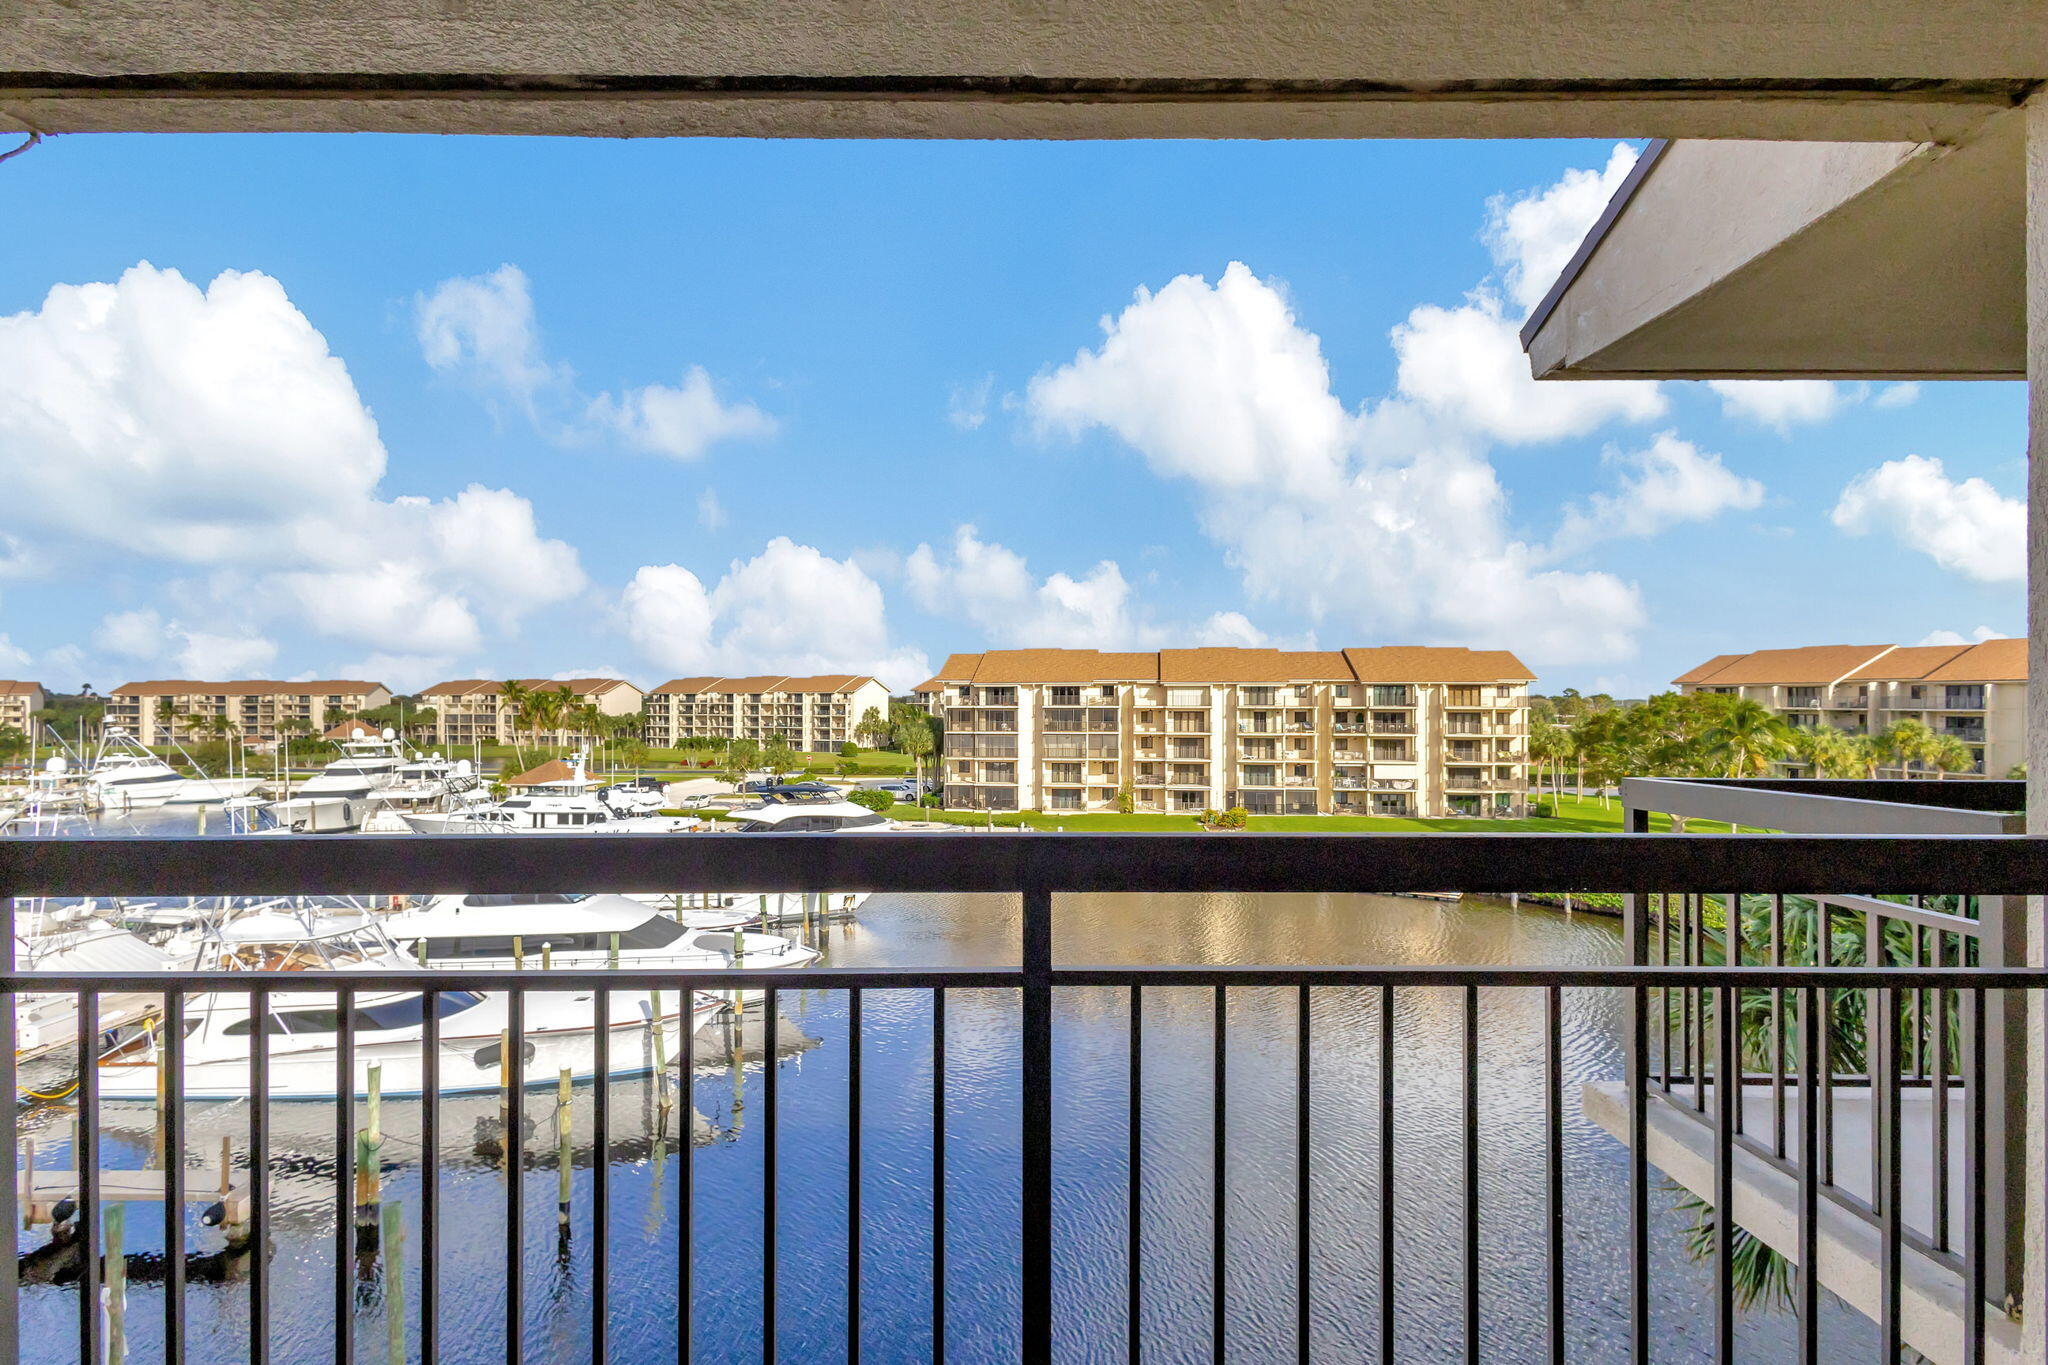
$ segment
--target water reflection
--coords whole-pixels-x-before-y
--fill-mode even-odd
[[[753,1358],[761,1326],[761,1068],[758,1022],[732,1058],[706,1030],[686,1104],[644,1078],[611,1085],[609,1335],[614,1360],[674,1358],[676,1255],[686,1239],[695,1257],[697,1360]],[[1060,896],[1058,954],[1067,963],[1612,963],[1622,956],[1614,922],[1541,910],[1357,896]],[[1017,1359],[1017,1005],[1009,992],[955,991],[947,999],[948,1358],[973,1362]],[[1062,991],[1056,1010],[1057,1341],[1061,1360],[1123,1360],[1128,998],[1117,990]],[[1293,1354],[1296,998],[1291,990],[1243,989],[1228,1001],[1226,1141],[1230,1359],[1268,1361]],[[876,1361],[930,1358],[931,1000],[925,992],[874,991],[864,999],[863,1355]],[[786,1360],[836,1359],[845,1345],[847,1043],[845,999],[835,993],[784,991],[780,1004],[778,1345]],[[1145,1001],[1143,1191],[1147,1360],[1208,1360],[1212,997],[1204,990],[1155,989]],[[1314,1345],[1318,1359],[1355,1360],[1378,1351],[1379,992],[1322,988],[1311,1005]],[[1461,991],[1416,988],[1395,994],[1395,1249],[1401,1360],[1460,1358]],[[1542,1358],[1542,999],[1532,991],[1481,990],[1479,1089],[1484,1358]],[[1626,1358],[1625,1152],[1576,1116],[1576,1085],[1620,1071],[1620,1001],[1601,991],[1564,992],[1569,1339],[1575,1361]],[[498,1118],[489,1096],[445,1100],[441,1125],[442,1360],[503,1359],[503,1160],[476,1141]],[[553,1092],[524,1097],[525,1344],[531,1361],[585,1359],[590,1291],[590,1090],[573,1098],[570,1227],[558,1238]],[[275,1105],[274,1360],[332,1358],[333,1108]],[[826,931],[834,965],[991,965],[1017,960],[1017,900],[1002,896],[876,896],[859,922]],[[1659,1360],[1710,1358],[1709,1274],[1678,1247],[1686,1219],[1662,1190],[1654,1198]],[[242,1285],[194,1284],[189,1291],[192,1361],[243,1359],[248,1321]],[[386,1104],[382,1196],[406,1209],[405,1247],[417,1251],[419,1106]],[[75,1291],[25,1289],[21,1340],[33,1361],[74,1358]],[[187,1123],[193,1159],[247,1132],[246,1104],[194,1105]],[[1790,1317],[1760,1310],[1740,1322],[1745,1358],[1789,1358]],[[113,1116],[109,1163],[148,1165],[153,1133],[147,1108]],[[386,1360],[382,1289],[366,1276],[357,1297],[359,1358]],[[1832,1358],[1870,1359],[1873,1336],[1862,1319],[1831,1305],[1823,1333]],[[160,1290],[138,1283],[128,1317],[134,1359],[159,1340]],[[694,1214],[677,1218],[678,1158],[693,1149]],[[150,1251],[156,1212],[136,1206],[128,1246]],[[42,1113],[51,1166],[63,1160],[62,1110]],[[409,1333],[417,1333],[418,1265],[404,1264]],[[188,1223],[194,1249],[217,1250],[220,1233]]]

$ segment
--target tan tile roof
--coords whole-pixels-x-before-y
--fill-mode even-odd
[[[506,786],[534,786],[568,781],[574,777],[574,771],[568,763],[559,759],[553,759],[517,776],[505,779]]]
[[[1743,655],[1706,679],[1713,685],[1813,685],[1833,683],[1864,670],[1893,648],[1886,645],[1828,645],[1762,650]]]
[[[482,679],[457,679],[441,682],[422,690],[419,696],[449,696],[466,695],[497,690],[502,684],[494,680]]]
[[[1672,680],[1674,686],[1705,683],[1719,670],[1746,656],[1739,653],[1717,655]]]
[[[625,679],[609,677],[582,677],[568,679],[528,678],[511,680],[522,686],[535,691],[543,691],[567,689],[573,694],[581,696],[600,695],[620,687],[635,687]]]
[[[21,695],[45,690],[41,684],[37,682],[17,680],[0,680],[0,695]]]
[[[979,653],[956,653],[948,656],[938,673],[926,681],[911,690],[918,693],[941,691],[948,683],[971,682],[982,657]]]
[[[1160,683],[1280,683],[1296,681],[1350,681],[1354,674],[1342,651],[1285,651],[1267,648],[1205,647],[1160,650],[1158,670]]]
[[[1152,653],[1111,653],[1081,649],[1016,649],[987,651],[981,657],[972,679],[976,686],[1031,684],[1063,684],[1102,681],[1156,681],[1159,675],[1159,655]]]
[[[170,679],[125,683],[114,689],[113,695],[295,695],[362,695],[385,688],[381,683],[359,680],[318,680],[296,681],[258,680],[212,681]]]
[[[1476,650],[1460,647],[1383,646],[1371,648],[1348,648],[1343,651],[1355,679],[1362,683],[1384,682],[1503,683],[1535,681],[1535,673],[1509,650]]]
[[[777,685],[783,681],[785,675],[755,675],[741,678],[722,678],[704,690],[717,694],[763,693],[777,690]]]
[[[2027,640],[2023,638],[2005,638],[1984,641],[1963,650],[1954,658],[1926,675],[1926,681],[2025,681],[2028,677]]]
[[[782,679],[775,690],[792,693],[833,693],[853,691],[863,684],[875,680],[865,675],[816,675],[805,677],[793,677]]]
[[[702,691],[720,679],[713,676],[699,676],[695,677],[673,679],[658,685],[650,691],[647,695],[694,694]]]
[[[1918,680],[1963,652],[1965,646],[1912,646],[1893,648],[1874,661],[1850,674],[1846,680],[1855,681],[1880,680]]]

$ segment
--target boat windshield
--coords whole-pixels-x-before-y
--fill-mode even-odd
[[[469,894],[464,897],[463,904],[467,907],[499,907],[521,905],[573,904],[589,899],[589,893],[528,893],[524,894]]]
[[[416,1027],[424,1023],[423,995],[410,994],[397,999],[358,1006],[352,1013],[353,1028],[358,1032],[374,1032]],[[265,1022],[264,1033],[311,1034],[338,1034],[341,1026],[340,1012],[331,1006],[272,1011]],[[482,996],[475,992],[447,991],[439,993],[435,1017],[444,1018],[480,1004]],[[223,1030],[224,1036],[246,1036],[254,1032],[254,1019],[246,1018],[233,1022]]]
[[[537,955],[544,946],[557,953],[608,953],[615,944],[620,951],[646,951],[668,947],[686,934],[686,927],[664,916],[656,915],[622,932],[544,931],[520,935],[519,950],[530,957]],[[429,959],[484,959],[514,957],[513,935],[482,934],[457,938],[429,938],[425,947]]]

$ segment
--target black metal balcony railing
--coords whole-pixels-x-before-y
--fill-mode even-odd
[[[1652,1357],[1650,1104],[1701,1073],[1671,1073],[1672,1058],[1712,1053],[1715,1076],[1734,1074],[1736,1003],[1763,993],[1795,997],[1810,1059],[1821,992],[1875,992],[1885,1020],[1922,993],[1947,992],[1960,1002],[1956,1079],[1966,1103],[1957,1141],[1967,1163],[1959,1229],[1944,1250],[1970,1289],[1960,1359],[1984,1359],[1987,1221],[2002,1214],[1987,1191],[1987,1156],[1997,1145],[1985,1022],[2024,994],[2048,988],[2048,970],[1969,964],[1894,967],[1635,965],[1616,967],[1101,967],[1063,963],[1056,952],[1056,898],[1061,892],[1536,891],[1621,886],[1634,895],[1629,941],[1644,946],[1648,897],[1740,887],[1765,896],[1842,894],[1845,887],[1901,894],[2022,895],[2048,886],[2048,841],[1965,835],[1274,835],[1251,840],[1177,835],[994,835],[967,837],[439,838],[0,840],[0,1072],[15,1085],[14,992],[76,992],[81,1025],[77,1204],[79,1360],[102,1360],[95,1056],[100,995],[142,991],[164,995],[166,1076],[177,1077],[184,1003],[198,992],[244,993],[267,1015],[281,993],[341,994],[338,1084],[353,1091],[351,994],[382,990],[484,990],[507,995],[509,1085],[543,1080],[523,1075],[525,995],[589,992],[599,1040],[613,989],[763,990],[768,1054],[773,1055],[777,992],[844,992],[851,1030],[847,1100],[847,1356],[858,1354],[861,1313],[861,993],[925,989],[933,995],[932,1312],[936,1356],[945,1353],[946,1274],[944,1233],[946,992],[966,988],[1015,991],[1021,1008],[1018,1309],[1023,1359],[1052,1359],[1055,1317],[1053,997],[1067,989],[1120,988],[1130,1002],[1128,1160],[1133,1202],[1143,1164],[1142,999],[1152,989],[1196,986],[1214,992],[1212,1200],[1220,1211],[1228,1194],[1226,1001],[1234,988],[1292,991],[1296,1033],[1291,1314],[1304,1360],[1318,1303],[1313,1271],[1311,996],[1332,987],[1378,993],[1378,1188],[1393,1188],[1397,996],[1422,987],[1456,989],[1463,1051],[1453,1120],[1439,1136],[1459,1149],[1460,1314],[1467,1358],[1476,1358],[1489,1291],[1483,1255],[1479,1109],[1482,993],[1540,997],[1544,1040],[1540,1116],[1527,1148],[1543,1162],[1546,1216],[1486,1236],[1518,1235],[1545,1270],[1539,1345],[1563,1360],[1568,1336],[1561,991],[1621,991],[1627,1004],[1628,1209],[1626,1310],[1633,1358]],[[315,978],[299,972],[19,973],[12,966],[13,896],[358,893],[372,887],[511,893],[564,885],[608,890],[1006,892],[1022,898],[1021,961],[993,969],[359,973]],[[249,1360],[267,1365],[275,1272],[268,1261],[269,1055],[252,1047],[247,1131],[254,1244],[248,1262]],[[1799,1157],[1801,1360],[1819,1361],[1816,1260],[1823,1070],[1804,1064],[1790,1080],[1805,1098],[1791,1142]],[[180,1365],[186,1348],[180,1091],[165,1103],[163,1361]],[[1883,1359],[1899,1358],[1902,1263],[1897,1077],[1887,1072],[1878,1113],[1884,1265]],[[441,1358],[436,1101],[423,1104],[418,1359]],[[764,1068],[759,1297],[764,1359],[777,1358],[778,1080]],[[338,1105],[334,1141],[336,1359],[353,1360],[355,1276],[350,1105]],[[506,1161],[505,1355],[517,1363],[525,1346],[521,1162]],[[1395,1202],[1382,1198],[1377,1233],[1379,1359],[1394,1360],[1403,1267]],[[591,1360],[606,1360],[608,1178],[601,1160],[592,1169]],[[1732,1208],[1735,1153],[1748,1148],[1729,1087],[1705,1113],[1720,1209]],[[682,1358],[689,1358],[694,1269],[689,1146],[679,1154],[680,1240],[674,1270]],[[1222,1216],[1209,1240],[1211,1359],[1226,1359],[1234,1267]],[[1688,993],[1717,1025],[1688,1053],[1650,1046],[1671,997]],[[1720,1359],[1733,1357],[1736,1318],[1731,1238],[1720,1239],[1710,1304]],[[1129,1304],[1143,1302],[1147,1265],[1140,1220],[1131,1218],[1125,1263]],[[15,1144],[0,1148],[0,1224],[18,1215]],[[597,1142],[606,1142],[608,1068],[601,1050],[595,1070]],[[435,1010],[422,1043],[428,1096],[439,1095]],[[15,1260],[0,1262],[0,1303],[18,1312]],[[1126,1348],[1138,1358],[1142,1314],[1130,1313]],[[0,1365],[11,1365],[21,1343],[0,1332]]]

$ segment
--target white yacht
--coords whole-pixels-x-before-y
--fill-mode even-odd
[[[734,812],[735,833],[885,833],[902,831],[897,821],[849,801],[773,803]]]
[[[821,956],[816,949],[771,934],[743,932],[733,908],[663,913],[624,895],[533,894],[470,894],[437,897],[417,909],[402,911],[382,921],[382,930],[426,967],[498,970],[537,966],[544,958],[556,967],[589,969],[616,966],[623,970],[683,968],[737,968],[751,971],[810,965]]]
[[[341,755],[327,764],[321,772],[303,782],[292,795],[305,798],[361,798],[395,784],[406,755],[394,731],[388,728],[376,734],[358,728],[341,745]]]
[[[235,775],[222,777],[185,778],[164,804],[185,805],[222,803],[254,793],[267,780],[260,776]]]
[[[572,764],[562,765],[559,777],[527,785],[501,802],[438,812],[401,813],[407,827],[418,833],[603,833],[607,834],[676,833],[699,829],[703,822],[694,817],[620,814],[597,791],[602,784],[586,776],[583,756],[578,754]]]
[[[304,992],[278,993],[265,1026],[270,1097],[280,1100],[335,1099],[341,1019],[331,990],[351,972],[408,973],[419,970],[397,954],[379,928],[366,919],[263,915],[246,917],[222,928],[222,966],[272,970],[299,968],[315,972]],[[370,1066],[380,1067],[382,1094],[392,1098],[423,1094],[422,1040],[427,1006],[424,989],[362,991],[352,1001],[353,1093],[366,1095]],[[185,1091],[189,1099],[235,1099],[250,1096],[250,1040],[258,1031],[248,992],[217,992],[196,997],[187,1004],[188,1031],[180,1050]],[[504,1086],[502,1039],[509,1025],[506,995],[443,989],[437,995],[439,1094],[488,1093]],[[609,992],[609,1075],[645,1075],[659,1060],[678,1056],[683,1027],[694,1031],[727,1005],[719,996],[700,991],[684,1014],[681,993]],[[564,1068],[578,1081],[596,1074],[593,994],[533,991],[524,994],[522,1078],[527,1085],[553,1085]],[[103,1099],[156,1102],[158,1039],[143,1037],[101,1059],[98,1082]]]
[[[109,727],[85,780],[98,804],[103,808],[119,810],[140,809],[165,805],[187,780],[119,727]]]

